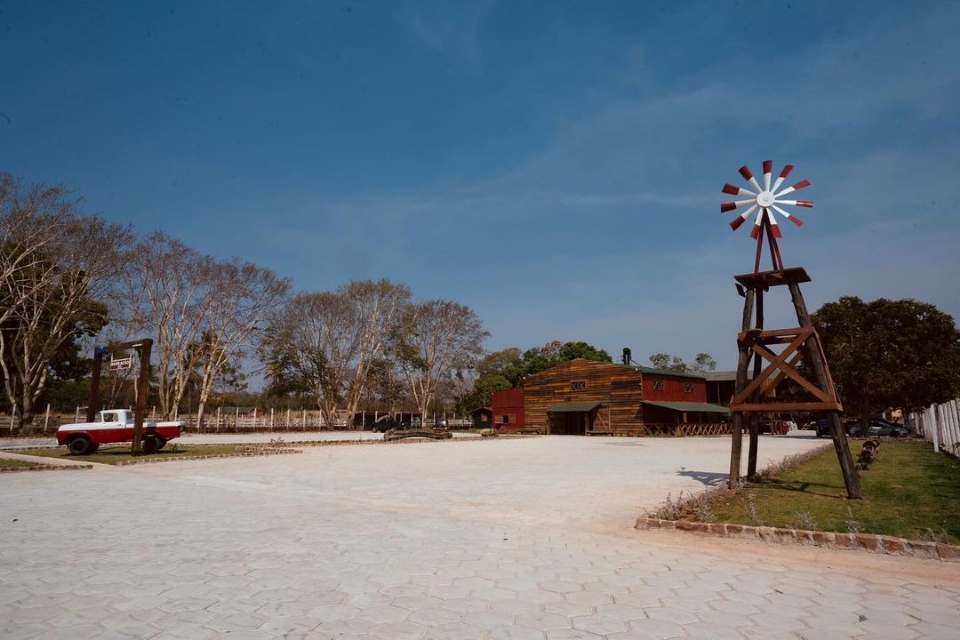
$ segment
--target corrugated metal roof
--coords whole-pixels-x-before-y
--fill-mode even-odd
[[[651,401],[642,401],[642,404],[650,405],[679,411],[694,412],[720,413],[727,414],[730,412],[728,408],[723,406],[707,403],[683,402]]]
[[[589,412],[600,406],[601,402],[592,402],[563,403],[549,406],[546,408],[546,412],[551,413],[585,412]]]
[[[701,373],[689,372],[682,372],[678,371],[657,369],[639,365],[629,365],[629,367],[642,373],[647,374],[655,374],[659,375],[683,377],[687,378],[704,379],[704,375]]]

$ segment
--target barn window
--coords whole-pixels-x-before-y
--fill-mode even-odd
[[[694,384],[690,382],[684,384],[684,393],[690,394],[694,393]]]
[[[503,415],[501,421],[501,423],[505,424],[509,424],[512,422],[511,418],[515,417],[511,415]]]
[[[656,391],[663,391],[664,389],[664,384],[663,380],[655,380],[653,383],[653,389]]]
[[[586,390],[587,386],[587,382],[584,380],[579,380],[577,381],[571,381],[570,385],[571,391],[582,391]]]

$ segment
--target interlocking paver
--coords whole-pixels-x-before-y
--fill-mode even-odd
[[[488,636],[489,640],[543,640],[545,634],[538,629],[517,625],[518,626],[496,627],[491,629]]]
[[[490,610],[472,611],[463,613],[462,620],[471,625],[486,629],[490,629],[495,627],[512,626],[515,622],[516,616],[509,612]]]
[[[808,548],[790,548],[631,529],[637,514],[667,497],[703,486],[679,468],[722,474],[730,463],[728,439],[613,439],[541,438],[522,440],[309,449],[297,456],[179,462],[75,472],[66,483],[60,474],[7,474],[0,478],[0,532],[0,638],[66,637],[245,640],[272,638],[474,640],[623,640],[664,637],[717,637],[729,631],[745,638],[845,637],[951,638],[960,624],[960,577],[937,563]],[[814,438],[762,438],[761,451],[772,458],[820,445]]]
[[[414,622],[403,620],[405,621],[393,621],[380,623],[374,626],[368,633],[368,635],[385,640],[419,640],[425,637],[427,632],[428,628]]]
[[[673,621],[653,618],[647,618],[645,619],[636,619],[629,622],[632,631],[642,638],[681,638],[686,637],[685,631],[681,625]],[[611,634],[611,638],[621,639],[625,640],[626,636],[614,634]]]

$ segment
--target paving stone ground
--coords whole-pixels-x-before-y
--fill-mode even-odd
[[[572,640],[651,638],[825,639],[836,638],[957,638],[960,627],[960,575],[955,564],[808,548],[794,548],[631,529],[637,515],[672,494],[699,490],[724,478],[729,456],[728,438],[648,439],[545,437],[531,439],[308,448],[300,455],[176,462],[53,473],[0,474],[0,638],[230,638]],[[824,443],[804,436],[761,438],[760,461],[774,460]]]

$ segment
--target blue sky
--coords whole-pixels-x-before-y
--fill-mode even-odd
[[[758,174],[763,159],[797,165],[793,177],[811,179],[804,228],[785,225],[781,248],[787,266],[804,265],[814,280],[803,288],[810,310],[841,296],[917,298],[960,318],[960,221],[957,204],[960,193],[960,4],[949,2],[360,2],[76,2],[0,0],[0,169],[32,181],[63,183],[85,196],[86,210],[148,231],[159,228],[214,256],[239,255],[293,279],[296,290],[326,290],[354,279],[385,277],[407,285],[422,299],[447,298],[474,307],[491,334],[487,348],[538,346],[552,339],[588,341],[616,355],[627,345],[640,362],[661,350],[689,359],[709,351],[724,368],[734,368],[742,302],[734,290],[732,275],[752,271],[754,245],[745,226],[733,233],[718,210],[724,182],[741,183],[736,169],[746,163]],[[767,307],[767,326],[792,326],[790,302],[773,295]]]

